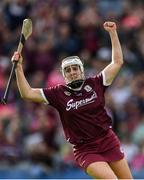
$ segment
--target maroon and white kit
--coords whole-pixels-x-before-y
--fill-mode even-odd
[[[58,110],[63,127],[64,131],[67,141],[73,145],[73,149],[76,160],[81,167],[85,169],[90,163],[98,161],[103,161],[110,162],[122,159],[124,155],[120,150],[120,144],[119,140],[115,134],[112,130],[112,120],[108,115],[105,108],[105,99],[104,95],[105,91],[108,86],[103,85],[103,72],[97,76],[85,79],[82,87],[80,91],[75,91],[71,89],[64,85],[58,85],[54,87],[50,88],[45,88],[41,90],[43,96],[46,102],[54,107]]]

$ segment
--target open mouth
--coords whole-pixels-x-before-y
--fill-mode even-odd
[[[78,76],[76,75],[74,75],[70,77],[72,78],[70,79],[74,80],[78,78]]]

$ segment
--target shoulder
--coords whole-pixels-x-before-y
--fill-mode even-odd
[[[104,90],[105,91],[106,90],[108,86],[105,82],[105,77],[103,71],[98,74],[94,76],[87,78],[86,81],[89,85],[96,87],[98,87]]]
[[[63,95],[64,90],[65,92],[65,86],[63,85],[58,85],[54,86],[45,88],[43,88],[41,92],[42,92],[42,95],[46,102],[49,102],[49,104],[55,106],[53,107],[57,107],[57,103],[59,102],[60,97],[64,96]]]
[[[50,87],[44,88],[43,89],[43,90],[46,94],[47,92],[56,93],[56,94],[60,92],[65,90],[66,88],[66,86],[64,85],[58,84],[58,85]]]
[[[92,76],[86,79],[86,81],[90,83],[94,83],[99,81],[103,82],[103,75],[104,74],[100,73],[99,74]]]

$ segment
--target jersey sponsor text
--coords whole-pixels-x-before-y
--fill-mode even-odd
[[[77,109],[82,106],[84,106],[88,104],[93,103],[97,97],[96,93],[94,90],[93,93],[90,98],[88,98],[73,102],[75,101],[72,99],[70,99],[67,103],[66,111],[68,111],[72,109]]]

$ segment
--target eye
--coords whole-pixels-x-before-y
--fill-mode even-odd
[[[77,71],[79,67],[78,66],[74,66],[72,67],[73,71]]]
[[[66,73],[70,73],[71,69],[70,67],[66,67],[65,70]]]
[[[75,65],[72,66],[70,68],[70,66],[65,68],[65,70],[64,68],[65,73],[70,73],[72,71],[76,72],[77,70],[78,72],[79,66]]]

